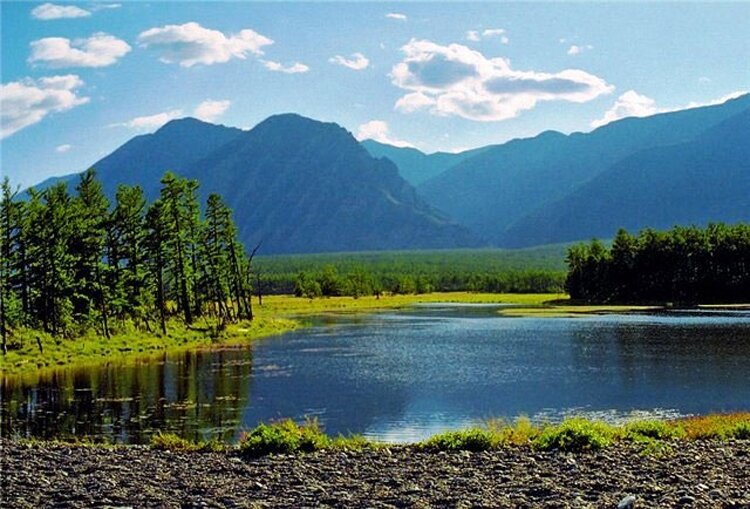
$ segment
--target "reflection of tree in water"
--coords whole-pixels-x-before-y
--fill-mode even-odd
[[[574,329],[571,334],[572,358],[576,373],[593,372],[587,389],[592,400],[599,400],[606,404],[616,401],[621,405],[637,407],[660,406],[680,407],[683,411],[701,413],[708,411],[737,410],[750,399],[750,387],[747,381],[747,360],[750,356],[750,329],[746,326],[734,324],[702,324],[680,323],[674,317],[675,322],[614,323],[599,327],[585,327]]]
[[[77,436],[100,437],[118,442],[143,443],[157,430],[173,432],[190,439],[231,438],[240,421],[241,410],[249,398],[252,357],[250,350],[227,350],[219,352],[188,352],[130,365],[111,365],[90,369],[72,369],[56,371],[33,385],[4,380],[2,387],[2,436],[60,437]]]

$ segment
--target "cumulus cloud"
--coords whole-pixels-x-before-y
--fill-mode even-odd
[[[55,152],[60,153],[65,153],[69,151],[72,147],[72,145],[68,144],[64,144],[60,145],[55,148]]]
[[[106,33],[101,32],[93,34],[90,38],[70,40],[66,38],[58,37],[43,38],[30,43],[31,49],[31,54],[28,61],[33,64],[40,64],[52,68],[81,67],[104,67],[114,64],[119,59],[131,51],[131,47],[124,41]]]
[[[361,70],[366,69],[369,65],[369,60],[361,53],[357,52],[352,54],[350,59],[340,55],[337,55],[328,60],[329,62],[344,66],[351,69],[356,70]]]
[[[749,91],[742,90],[738,90],[716,99],[702,102],[692,101],[685,105],[670,108],[662,107],[658,107],[654,99],[638,93],[634,90],[629,90],[623,94],[620,95],[613,106],[605,112],[602,118],[592,121],[591,126],[595,128],[600,127],[614,121],[629,117],[644,117],[660,113],[664,113],[694,108],[721,104],[729,100],[745,95]]]
[[[591,127],[599,127],[619,119],[627,117],[642,117],[652,115],[660,111],[654,100],[633,90],[629,90],[623,94],[620,95],[613,106],[605,112],[604,116],[600,119],[592,121]]]
[[[309,67],[307,65],[297,62],[289,66],[285,66],[279,62],[271,61],[264,60],[263,63],[266,68],[271,71],[276,72],[280,72],[288,74],[304,73],[309,71]]]
[[[36,80],[29,78],[19,81],[3,84],[0,90],[0,138],[5,138],[24,128],[39,122],[50,113],[66,111],[88,102],[89,98],[78,95],[77,90],[85,84],[77,75],[63,75],[40,78]]]
[[[401,21],[405,21],[408,19],[406,15],[402,13],[398,13],[392,12],[387,14],[386,13],[386,18],[394,19],[397,20]]]
[[[175,109],[173,110],[167,111],[151,115],[136,117],[126,122],[111,124],[110,127],[126,127],[132,129],[142,131],[153,130],[162,126],[168,122],[177,118],[181,117],[183,113],[181,109]]]
[[[227,100],[211,100],[209,99],[199,104],[195,109],[193,115],[197,118],[209,122],[213,122],[223,115],[227,111],[231,104],[231,101]]]
[[[433,114],[445,116],[456,116],[479,121],[498,121],[516,117],[521,111],[534,108],[539,101],[561,100],[582,103],[611,92],[614,88],[602,79],[581,70],[570,69],[555,73],[513,70],[508,60],[501,58],[487,58],[481,53],[459,44],[444,46],[425,40],[412,40],[401,48],[406,57],[392,68],[390,75],[393,84],[409,92],[397,101],[395,107],[398,111],[411,112],[427,108]]]
[[[576,55],[586,51],[589,51],[593,49],[593,45],[571,45],[567,51],[568,56],[569,55]]]
[[[393,138],[390,133],[390,129],[386,121],[378,120],[372,120],[359,126],[356,138],[361,141],[367,139],[371,139],[379,142],[398,147],[414,147],[414,145],[406,141]]]
[[[250,29],[245,29],[236,34],[226,35],[220,31],[206,28],[195,22],[190,22],[180,25],[169,25],[149,29],[139,34],[138,41],[141,46],[147,48],[153,48],[161,52],[160,61],[167,63],[177,63],[181,66],[188,68],[198,64],[209,65],[226,62],[233,58],[246,59],[249,54],[263,55],[262,47],[273,44],[272,40]]]
[[[76,6],[68,5],[63,6],[50,3],[45,3],[34,8],[31,12],[32,17],[41,20],[51,20],[69,18],[74,18],[87,17],[91,15],[91,12],[85,9],[80,8]]]

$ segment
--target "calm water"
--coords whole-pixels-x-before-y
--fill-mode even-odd
[[[323,319],[315,327],[258,342],[251,348],[189,353],[129,365],[60,371],[32,385],[3,379],[1,391],[1,435],[52,437],[76,435],[103,436],[118,442],[146,442],[155,430],[169,430],[190,438],[218,437],[232,440],[261,421],[284,417],[317,416],[329,433],[356,432],[391,441],[416,440],[439,431],[479,422],[487,417],[528,415],[535,419],[555,420],[569,414],[584,414],[615,420],[654,414],[665,416],[750,409],[750,312],[674,312],[644,315],[614,315],[579,318],[508,318],[497,316],[497,306],[445,306],[424,306],[407,311],[367,316]]]

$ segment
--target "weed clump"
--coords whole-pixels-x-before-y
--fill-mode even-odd
[[[565,419],[561,424],[548,426],[542,429],[540,433],[532,442],[534,448],[540,450],[557,450],[569,452],[577,452],[587,450],[598,450],[611,445],[615,436],[615,429],[611,426],[599,421],[590,421],[579,418]]]
[[[290,454],[300,452],[312,452],[330,447],[332,442],[331,438],[324,434],[316,419],[308,420],[302,424],[298,424],[290,418],[270,424],[261,424],[240,439],[239,448],[244,455],[255,457],[271,454]]]
[[[476,428],[466,430],[445,432],[434,436],[422,443],[421,447],[425,449],[441,451],[454,451],[458,450],[475,451],[482,451],[489,450],[499,445],[497,438],[493,433],[487,430]]]

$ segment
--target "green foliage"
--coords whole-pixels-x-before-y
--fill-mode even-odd
[[[612,442],[615,436],[614,428],[602,422],[590,421],[578,418],[565,419],[562,423],[545,427],[532,442],[534,448],[541,450],[557,450],[575,452],[586,450],[597,450],[609,446]]]
[[[623,430],[625,438],[634,441],[645,441],[653,439],[658,440],[665,440],[684,437],[684,431],[680,428],[664,421],[652,420],[646,420],[644,421],[637,421],[626,425]]]
[[[750,440],[750,421],[746,422],[741,422],[737,423],[731,427],[726,431],[726,436],[732,438],[746,440]]]
[[[167,450],[177,452],[223,452],[229,449],[227,445],[217,440],[203,441],[193,442],[172,433],[162,433],[160,432],[153,435],[149,444],[151,448],[158,450]]]
[[[302,424],[298,424],[289,418],[272,424],[261,424],[241,438],[239,445],[240,450],[245,456],[256,457],[271,454],[288,454],[300,452],[312,452],[329,447],[331,443],[331,439],[321,431],[317,420],[309,420]]]
[[[294,293],[298,275],[302,272],[320,283],[322,296],[352,295],[345,283],[350,274],[359,271],[368,273],[373,293],[413,294],[461,291],[504,293],[562,293],[565,279],[564,264],[565,246],[550,246],[541,248],[511,250],[495,249],[346,253],[278,256],[257,258],[256,265],[263,275],[266,293],[287,294]]]
[[[237,238],[237,230],[229,210],[217,194],[209,197],[204,221],[196,198],[198,183],[167,172],[163,178],[160,197],[147,208],[143,192],[139,187],[119,186],[112,208],[93,169],[82,174],[72,196],[63,182],[39,192],[30,189],[27,202],[16,200],[8,179],[4,180],[0,195],[0,329],[4,355],[10,345],[21,345],[13,337],[18,331],[37,329],[57,339],[83,338],[92,332],[108,338],[129,323],[138,331],[152,332],[152,323],[158,319],[163,337],[167,334],[166,323],[178,314],[188,326],[198,317],[215,320],[217,331],[225,330],[227,323],[253,319],[250,301],[250,262]]]
[[[618,232],[609,251],[598,241],[574,246],[569,249],[567,259],[569,269],[566,281],[566,289],[572,298],[592,302],[668,302],[682,304],[747,302],[750,298],[750,225],[741,223],[736,225],[712,224],[705,228],[679,226],[665,232],[646,229],[635,238],[623,229]]]
[[[497,446],[499,443],[496,437],[490,431],[478,428],[474,428],[466,430],[454,431],[447,432],[433,436],[420,445],[426,449],[444,451],[466,450],[469,451],[482,451],[489,450]]]

